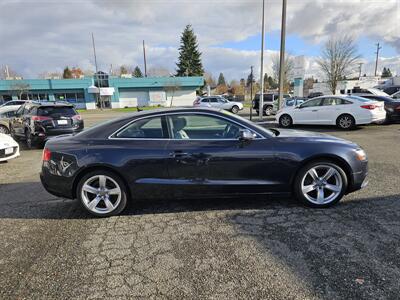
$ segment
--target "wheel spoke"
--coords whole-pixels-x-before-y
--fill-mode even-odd
[[[318,188],[317,193],[317,200],[319,203],[323,203],[325,199],[324,193],[324,189],[322,188]]]
[[[114,208],[113,204],[111,202],[107,197],[104,201],[105,204],[108,210],[113,210]]]
[[[99,184],[100,188],[105,188],[106,186],[106,176],[102,175],[100,175],[99,178]]]
[[[327,180],[332,177],[335,173],[335,170],[333,168],[329,168],[325,174],[322,178],[322,179]]]
[[[120,190],[117,186],[117,188],[109,189],[108,192],[109,195],[116,195],[120,194]]]
[[[311,185],[303,186],[302,188],[302,192],[306,194],[310,192],[315,190],[316,188],[312,183]]]
[[[100,197],[98,197],[94,198],[91,202],[88,203],[88,208],[91,210],[95,210],[95,208],[96,208],[98,204],[101,199]]]
[[[340,186],[329,184],[327,184],[323,187],[333,192],[340,192],[341,188]]]
[[[98,192],[97,188],[91,186],[86,184],[87,185],[85,185],[81,188],[86,192],[93,194],[98,194]]]
[[[314,180],[320,179],[319,178],[315,168],[311,168],[313,169],[310,169],[308,173],[312,178]]]

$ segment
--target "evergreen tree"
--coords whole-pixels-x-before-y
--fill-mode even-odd
[[[218,79],[218,85],[226,85],[226,83],[223,73],[220,73]]]
[[[69,79],[73,78],[72,72],[71,71],[68,66],[64,68],[63,73],[63,79]]]
[[[177,66],[177,76],[203,76],[204,72],[201,60],[201,52],[199,52],[198,47],[197,38],[191,26],[192,25],[187,25],[184,30],[181,37],[181,44],[179,48],[179,56]]]
[[[392,74],[389,68],[385,69],[387,68],[385,67],[384,66],[381,77],[384,78],[392,77]]]
[[[137,78],[142,78],[143,76],[143,74],[140,68],[138,67],[140,66],[136,66],[134,70],[132,75]]]
[[[254,74],[250,73],[247,78],[246,85],[248,87],[250,87],[252,81],[253,85],[255,82],[254,78]]]
[[[120,68],[120,75],[127,74],[128,74],[128,70],[127,67],[126,67],[122,65]]]

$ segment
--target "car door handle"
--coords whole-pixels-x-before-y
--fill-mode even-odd
[[[319,110],[312,110],[312,112],[317,112]]]
[[[177,151],[173,151],[175,152],[171,152],[169,155],[172,157],[177,158],[181,158],[190,156],[190,154],[185,152]]]

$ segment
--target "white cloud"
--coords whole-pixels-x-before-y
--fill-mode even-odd
[[[0,65],[7,64],[27,77],[33,77],[44,71],[60,71],[65,66],[80,66],[84,69],[94,69],[90,32],[94,32],[100,69],[109,70],[110,65],[143,65],[141,43],[145,38],[147,46],[148,67],[158,67],[167,68],[172,72],[175,68],[180,33],[186,24],[191,23],[198,37],[205,69],[217,75],[222,71],[228,79],[246,77],[252,64],[259,73],[259,52],[224,48],[219,45],[229,41],[241,41],[260,32],[261,0],[206,0],[202,1],[176,0],[118,0],[114,1],[96,0],[38,0],[2,0],[0,4]],[[400,1],[392,0],[303,0],[288,2],[288,33],[296,34],[312,43],[319,43],[334,34],[344,33],[356,36],[369,36],[393,46],[400,54]],[[270,31],[280,29],[281,0],[267,0],[266,28]],[[394,70],[399,69],[399,57],[394,57],[390,62]],[[270,60],[267,53],[266,64],[267,73],[270,67]],[[310,57],[308,72],[315,69]]]

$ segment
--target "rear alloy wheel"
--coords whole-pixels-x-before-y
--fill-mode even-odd
[[[289,115],[285,114],[283,115],[279,118],[279,125],[282,127],[287,128],[292,126],[293,122],[292,118]]]
[[[77,188],[77,195],[83,207],[92,214],[96,216],[101,216],[105,217],[117,215],[123,211],[127,203],[127,192],[124,184],[120,178],[112,173],[107,171],[94,171],[83,177],[80,181]]]
[[[231,108],[231,112],[235,114],[237,114],[239,111],[239,107],[236,105],[235,105]]]
[[[0,125],[0,133],[5,134],[9,134],[10,132],[8,128],[6,126]]]
[[[342,129],[346,130],[353,129],[355,126],[355,121],[354,117],[348,114],[344,114],[344,115],[339,116],[336,123],[339,128]]]
[[[309,164],[301,170],[296,178],[294,189],[296,197],[306,205],[314,207],[329,207],[340,201],[344,194],[347,188],[347,177],[344,171],[337,165],[333,163],[321,161]]]
[[[269,116],[271,116],[273,111],[273,107],[271,106],[267,106],[264,110],[264,115]]]

